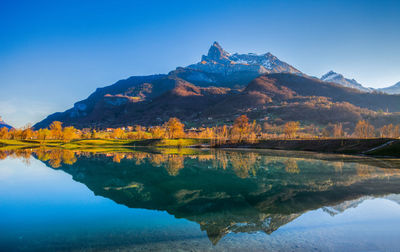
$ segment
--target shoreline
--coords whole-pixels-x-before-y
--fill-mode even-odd
[[[345,154],[352,155],[380,156],[383,157],[393,157],[400,158],[400,139],[373,138],[375,139],[320,139],[310,140],[304,139],[282,140],[262,140],[256,143],[246,143],[224,144],[217,146],[217,148],[234,148],[257,149],[286,150],[295,151],[306,151],[320,153]]]
[[[345,154],[350,155],[361,155],[379,157],[387,157],[400,158],[400,139],[380,138],[375,138],[371,139],[290,139],[261,140],[255,143],[230,143],[211,146],[209,139],[158,139],[136,140],[100,139],[89,139],[75,140],[68,142],[64,142],[60,140],[49,140],[45,141],[29,140],[0,140],[0,148],[14,148],[18,149],[25,148],[60,148],[72,150],[89,149],[95,150],[98,149],[129,149],[138,147],[177,148],[199,148],[232,149],[254,149],[303,151],[319,153]]]

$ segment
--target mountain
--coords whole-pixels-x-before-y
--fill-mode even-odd
[[[400,82],[396,83],[395,85],[384,88],[382,88],[376,89],[379,91],[390,94],[400,94]]]
[[[8,129],[12,129],[13,127],[7,124],[3,121],[1,117],[0,118],[0,128],[3,128],[4,127]]]
[[[374,89],[365,87],[353,79],[349,79],[345,78],[342,74],[339,74],[333,71],[329,71],[329,72],[322,76],[321,79],[323,81],[336,83],[346,87],[357,89],[364,92],[372,92],[373,90]]]
[[[160,125],[171,117],[178,117],[189,126],[214,125],[221,123],[231,123],[239,114],[247,114],[251,119],[260,120],[267,118],[269,123],[280,123],[290,120],[298,120],[308,124],[311,123],[324,124],[340,122],[347,123],[352,127],[359,119],[367,119],[378,126],[383,123],[400,123],[400,115],[393,112],[400,112],[400,101],[397,96],[375,93],[368,93],[331,82],[322,81],[308,76],[269,53],[261,55],[249,54],[229,54],[215,41],[210,48],[207,55],[203,55],[200,62],[184,67],[179,67],[167,74],[144,76],[134,76],[103,88],[99,88],[86,99],[75,103],[74,107],[64,112],[52,114],[34,126],[36,128],[48,127],[55,120],[80,128],[90,127],[103,128],[140,124],[145,125]],[[376,111],[387,111],[391,114],[380,114]]]

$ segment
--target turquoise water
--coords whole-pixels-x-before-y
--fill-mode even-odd
[[[93,153],[52,150],[36,150],[23,152],[3,152],[0,158],[0,251],[83,251],[115,250],[160,251],[263,251],[400,251],[400,172],[397,160],[380,160],[357,157],[274,151],[244,151],[144,150],[125,153]]]

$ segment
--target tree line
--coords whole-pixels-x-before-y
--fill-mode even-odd
[[[41,141],[54,140],[60,140],[67,142],[76,139],[125,139],[130,140],[153,139],[168,139],[187,138],[210,139],[212,144],[219,144],[229,142],[253,142],[265,139],[287,139],[332,138],[400,138],[400,125],[389,124],[377,129],[366,120],[360,120],[355,127],[351,134],[343,128],[343,123],[338,123],[321,128],[311,125],[301,125],[300,122],[290,121],[278,126],[269,124],[265,122],[262,126],[255,121],[250,121],[246,115],[241,115],[236,119],[232,125],[224,125],[212,127],[208,127],[185,129],[185,125],[177,118],[170,118],[167,122],[160,126],[145,127],[137,125],[128,129],[124,127],[104,130],[86,129],[79,130],[72,126],[64,127],[61,122],[55,121],[47,128],[35,130],[29,125],[19,129],[14,129],[0,128],[0,139],[21,140],[37,140]]]

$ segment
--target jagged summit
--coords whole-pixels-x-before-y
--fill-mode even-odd
[[[208,56],[204,55],[202,57],[202,61],[214,61],[224,63],[228,63],[229,61],[230,54],[223,49],[218,42],[215,41],[210,48],[207,55]]]
[[[223,49],[221,45],[217,42],[214,42],[210,48],[207,55],[203,55],[200,62],[196,64],[190,65],[186,68],[191,69],[199,70],[204,72],[221,74],[225,76],[240,72],[249,72],[258,74],[271,73],[287,73],[302,74],[301,72],[292,66],[280,60],[269,52],[261,55],[253,54],[255,53],[242,54],[234,53],[236,54],[231,54]]]

